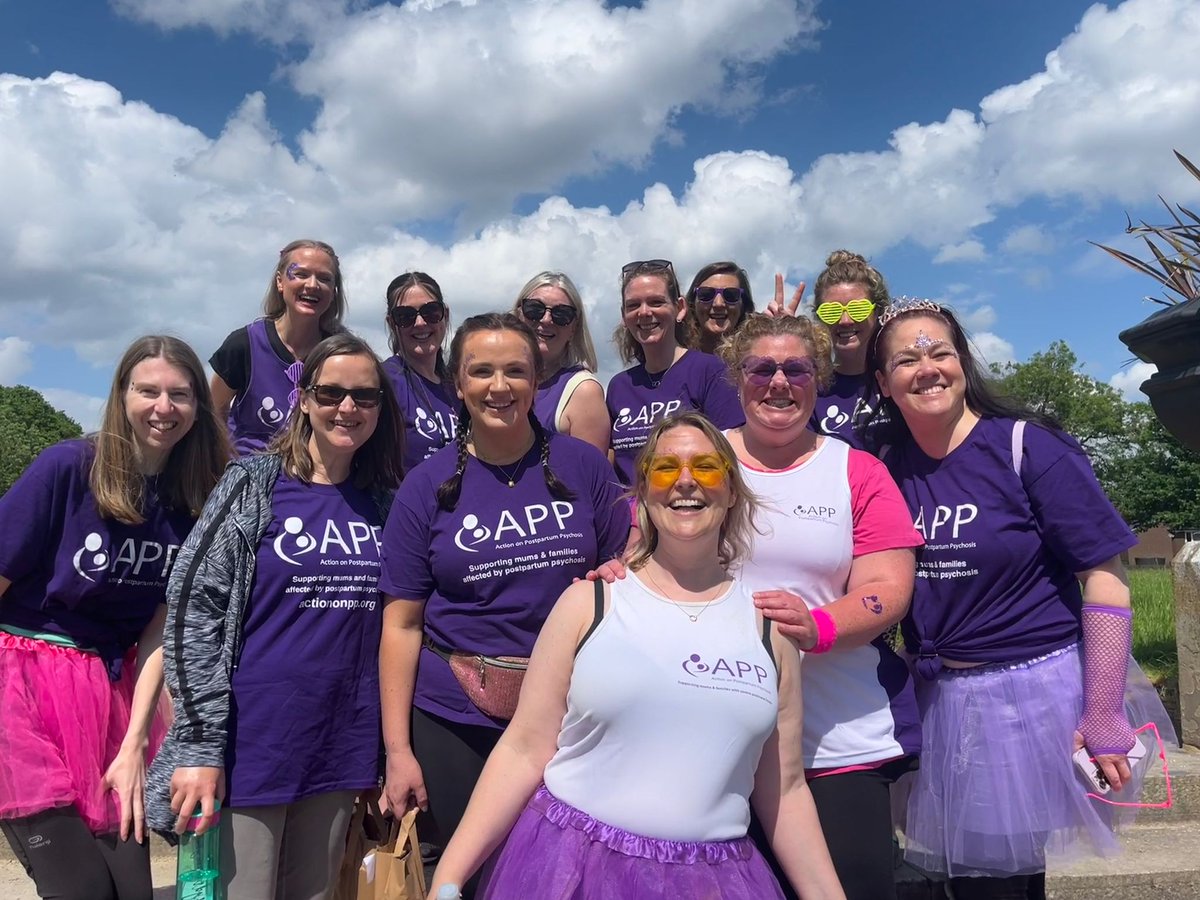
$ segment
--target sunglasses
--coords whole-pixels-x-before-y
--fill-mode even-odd
[[[740,367],[748,383],[759,387],[767,385],[772,381],[777,371],[782,371],[788,383],[796,387],[806,387],[816,375],[816,365],[810,357],[790,357],[781,362],[771,357],[751,356],[745,357]]]
[[[383,397],[383,389],[375,388],[355,388],[349,389],[337,385],[315,384],[306,389],[318,405],[323,407],[340,406],[346,397],[350,396],[356,407],[363,409],[372,409],[378,407]]]
[[[876,310],[876,304],[865,298],[853,300],[846,304],[829,301],[819,304],[815,310],[816,316],[827,325],[835,325],[840,321],[844,313],[849,315],[850,319],[855,322],[863,322]]]
[[[671,488],[681,476],[684,468],[688,469],[694,482],[706,488],[715,488],[722,484],[728,471],[728,465],[719,455],[707,453],[696,455],[685,461],[674,455],[655,456],[648,460],[643,467],[649,484],[658,490],[666,490]]]
[[[714,302],[717,296],[721,296],[727,305],[740,305],[744,299],[744,290],[740,287],[729,287],[717,288],[709,286],[696,287],[694,296],[697,303],[704,305],[708,305]]]
[[[533,323],[541,322],[548,309],[553,324],[560,326],[570,325],[577,318],[578,310],[572,305],[559,305],[550,307],[540,300],[530,298],[522,300],[520,304],[521,313],[526,320]]]
[[[426,324],[431,325],[441,322],[445,316],[445,306],[441,301],[432,300],[418,307],[398,306],[391,308],[388,315],[392,322],[399,328],[411,328],[415,325],[418,315],[423,319]]]
[[[674,270],[671,261],[664,259],[650,259],[652,260],[633,261],[623,266],[621,271],[623,277],[627,277],[634,273],[642,273],[669,270]]]

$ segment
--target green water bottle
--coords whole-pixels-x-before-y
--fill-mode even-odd
[[[213,820],[207,831],[200,835],[194,833],[202,814],[198,805],[189,819],[186,832],[182,835],[178,846],[176,900],[225,900],[225,893],[221,882],[219,849],[220,845],[220,803],[214,802]]]

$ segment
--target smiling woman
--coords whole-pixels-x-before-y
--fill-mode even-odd
[[[298,398],[298,386],[304,358],[322,338],[341,331],[347,304],[338,258],[332,247],[323,242],[304,239],[291,242],[280,251],[264,300],[264,317],[230,334],[209,361],[213,369],[212,392],[220,414],[228,416],[229,433],[239,455],[262,449],[284,425]]]
[[[163,601],[172,560],[231,453],[221,423],[216,416],[202,366],[191,347],[172,337],[150,336],[135,340],[117,365],[99,433],[44,450],[0,500],[0,822],[7,839],[44,896],[148,897],[152,890],[142,791],[146,762],[156,751],[166,724],[155,714],[162,686]]]
[[[297,385],[298,399],[284,427],[265,452],[244,457],[230,465],[177,558],[168,591],[165,672],[175,703],[175,722],[149,777],[150,822],[155,829],[174,838],[194,812],[203,815],[198,832],[208,828],[216,802],[221,802],[221,878],[230,897],[326,896],[337,873],[354,794],[377,783],[379,722],[377,649],[382,617],[376,591],[379,569],[379,536],[399,474],[403,433],[390,383],[365,341],[346,332],[324,339],[307,356]]]

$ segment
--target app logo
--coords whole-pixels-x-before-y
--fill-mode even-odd
[[[479,517],[472,513],[464,517],[462,525],[455,535],[454,542],[461,550],[468,552],[479,552],[475,547],[491,537],[491,530],[480,524]],[[469,545],[463,542],[465,538],[469,538]]]
[[[102,550],[103,544],[103,538],[99,533],[91,532],[85,538],[83,546],[76,553],[73,558],[73,565],[78,574],[90,581],[95,582],[95,576],[105,571],[109,563],[109,555]]]
[[[825,417],[822,418],[820,425],[823,431],[827,433],[832,433],[849,422],[850,418],[849,414],[842,412],[836,404],[832,404],[827,409]]]
[[[269,396],[263,398],[261,405],[256,414],[262,423],[272,428],[276,427],[282,423],[286,413],[277,406],[274,398]]]
[[[273,548],[278,557],[286,563],[297,566],[302,564],[294,558],[316,550],[317,542],[311,534],[306,532],[303,520],[296,516],[286,518],[283,524],[283,532],[273,541]]]

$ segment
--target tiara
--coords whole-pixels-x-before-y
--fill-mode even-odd
[[[939,314],[944,312],[943,307],[932,300],[905,296],[901,296],[891,300],[879,316],[878,323],[880,330],[893,319],[902,315],[918,312],[929,312]]]

